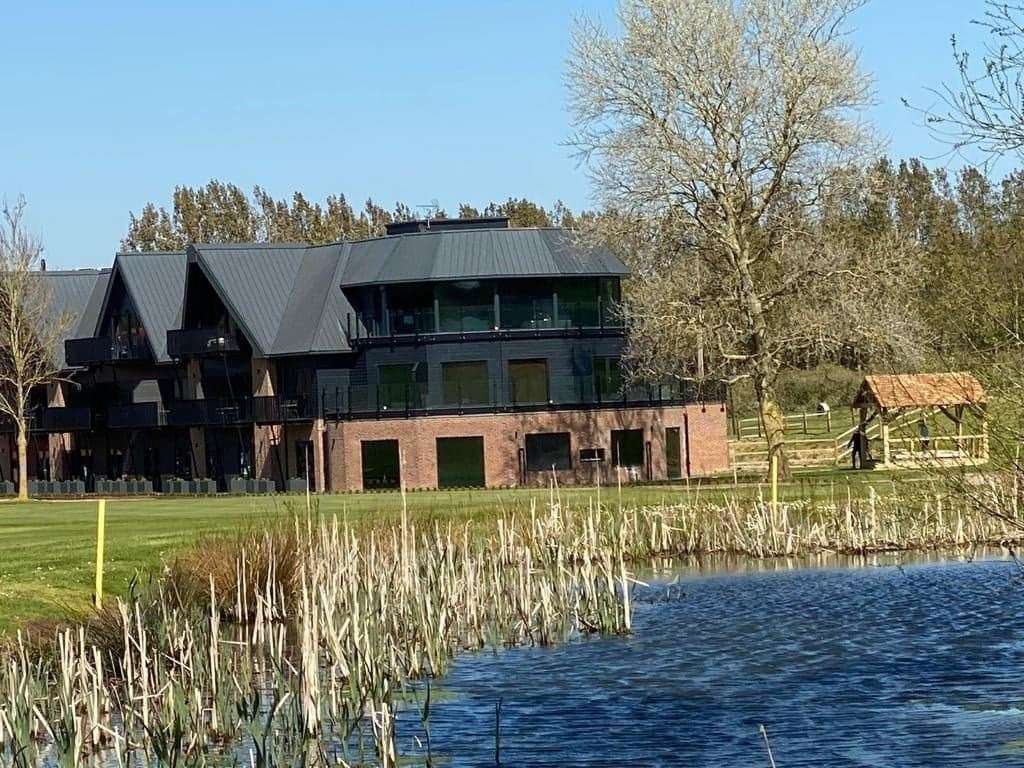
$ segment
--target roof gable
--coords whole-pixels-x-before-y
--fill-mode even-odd
[[[158,252],[154,253],[123,253],[116,256],[114,270],[121,278],[137,315],[144,328],[155,362],[169,362],[166,346],[166,331],[180,327],[182,314],[187,258],[185,252]],[[106,299],[100,321],[107,310]],[[113,286],[113,275],[109,283]]]
[[[301,268],[307,247],[299,244],[245,244],[241,245],[200,245],[192,246],[200,266],[258,354],[264,356],[272,353],[275,340],[281,325],[296,278]]]

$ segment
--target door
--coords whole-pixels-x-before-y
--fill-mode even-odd
[[[464,487],[485,487],[484,442],[483,437],[473,437],[437,438],[436,445],[439,488]]]
[[[668,479],[680,479],[682,475],[681,444],[681,436],[679,428],[667,428],[665,445],[667,474]]]

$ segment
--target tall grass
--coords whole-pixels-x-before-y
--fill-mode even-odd
[[[397,526],[358,532],[338,518],[296,517],[291,526],[214,542],[171,563],[161,578],[82,626],[50,628],[22,634],[0,656],[0,761],[20,766],[79,765],[98,759],[115,766],[146,764],[192,766],[238,763],[257,766],[399,763],[395,721],[414,680],[444,675],[456,653],[478,648],[559,643],[576,633],[622,633],[631,631],[631,567],[656,559],[716,552],[766,557],[827,551],[863,552],[1018,542],[1022,532],[1013,519],[994,518],[942,496],[908,500],[892,497],[769,506],[761,502],[685,503],[623,509],[596,504],[568,508],[554,494],[548,506],[502,517],[492,528],[436,522],[421,530],[404,515]],[[416,721],[426,731],[430,720],[426,709]]]

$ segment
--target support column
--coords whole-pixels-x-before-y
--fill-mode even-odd
[[[205,427],[189,427],[189,439],[193,478],[205,478],[207,474],[207,465],[205,431]],[[186,392],[188,399],[198,400],[204,398],[200,360],[194,357],[187,360],[186,367]]]
[[[288,478],[283,477],[285,459],[287,446],[282,445],[283,431],[281,424],[254,424],[252,437],[253,447],[253,473],[256,478],[275,480],[282,491]],[[268,397],[276,395],[277,386],[276,377],[276,368],[273,362],[266,358],[252,358],[251,363],[252,397]]]
[[[322,494],[326,489],[326,481],[325,474],[326,466],[324,444],[325,446],[325,427],[323,418],[316,418],[313,423],[311,431],[313,469],[315,478],[314,491]]]
[[[67,479],[67,456],[72,446],[72,435],[68,433],[47,433],[47,450],[50,468],[50,480],[61,481]],[[61,408],[66,407],[65,382],[52,382],[47,385],[47,408]]]

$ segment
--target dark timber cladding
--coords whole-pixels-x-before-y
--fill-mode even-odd
[[[725,469],[728,458],[721,391],[691,382],[629,384],[620,366],[626,332],[616,310],[627,268],[607,249],[586,247],[560,228],[509,228],[507,218],[395,222],[384,237],[314,246],[298,243],[192,244],[182,252],[117,254],[111,270],[42,274],[54,285],[55,303],[75,313],[76,324],[65,344],[73,381],[35,396],[37,446],[32,449],[34,475],[50,481],[80,479],[89,490],[119,488],[121,481],[154,491],[301,489],[308,478],[317,490],[496,486],[557,482],[598,483],[707,474]],[[11,433],[0,430],[0,479],[10,477]]]

